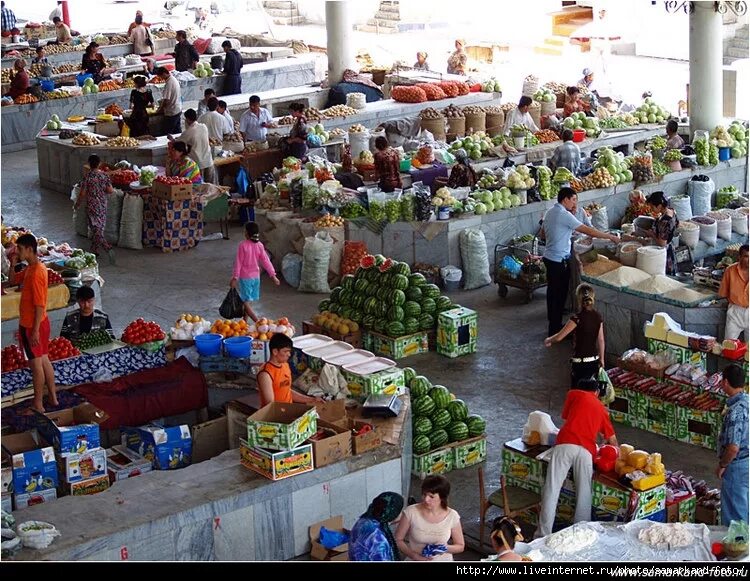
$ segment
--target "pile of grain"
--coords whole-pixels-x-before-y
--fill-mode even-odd
[[[644,281],[650,278],[650,275],[643,271],[636,268],[626,266],[622,266],[616,270],[607,273],[597,278],[605,283],[619,288],[626,287],[631,287]]]
[[[663,297],[680,302],[690,304],[700,301],[712,298],[712,295],[706,294],[687,288],[682,288],[665,293]]]
[[[596,261],[583,265],[583,271],[586,275],[594,277],[599,277],[604,274],[620,268],[621,264],[618,261],[610,260],[603,256],[598,256]]]
[[[631,290],[650,294],[660,295],[672,291],[683,288],[686,285],[664,275],[655,275],[644,281],[630,287]]]

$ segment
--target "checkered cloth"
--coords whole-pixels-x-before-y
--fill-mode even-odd
[[[192,248],[201,240],[203,233],[203,203],[197,199],[173,201],[151,197],[145,202],[143,220],[143,243],[147,246],[156,246],[164,252],[173,252],[185,250]]]

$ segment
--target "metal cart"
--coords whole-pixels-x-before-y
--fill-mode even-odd
[[[507,297],[509,287],[518,288],[526,293],[526,303],[531,302],[535,290],[546,287],[546,272],[540,258],[537,262],[533,259],[530,250],[518,246],[496,245],[494,253],[494,279],[498,286],[498,295],[503,298]],[[507,271],[500,266],[505,256],[513,256],[524,264],[521,271],[515,279]]]

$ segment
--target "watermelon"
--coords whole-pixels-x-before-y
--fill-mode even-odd
[[[341,308],[339,313],[342,318],[347,319],[351,319],[351,315],[353,311],[353,309],[348,305],[343,305]]]
[[[389,321],[395,321],[402,322],[404,318],[404,310],[402,307],[394,305],[388,309],[387,313],[387,317]]]
[[[388,308],[389,308],[387,303],[383,301],[377,303],[377,309],[374,314],[379,317],[387,321]]]
[[[450,414],[447,410],[443,409],[438,409],[431,414],[430,418],[431,422],[435,429],[439,429],[448,427],[452,422]]]
[[[386,260],[386,259],[387,258],[380,254],[376,254],[378,255],[374,255],[374,265],[378,267],[383,264]]]
[[[403,306],[404,312],[406,317],[412,317],[417,318],[422,314],[422,310],[420,304],[414,301],[410,300],[405,302]]]
[[[469,434],[472,437],[479,436],[485,433],[486,426],[486,422],[481,416],[474,414],[468,416],[465,422],[468,428]]]
[[[362,326],[367,329],[372,329],[374,326],[375,322],[375,318],[374,316],[370,314],[366,314],[362,319]]]
[[[411,317],[407,317],[402,321],[404,326],[405,334],[410,335],[419,332],[419,321],[415,318]]]
[[[364,305],[366,298],[366,296],[358,294],[355,294],[352,299],[351,304],[352,307],[356,309],[362,309]]]
[[[331,291],[330,298],[331,303],[336,303],[340,302],[339,297],[343,289],[340,287],[336,287]]]
[[[414,434],[416,435],[429,434],[433,429],[433,425],[430,418],[423,416],[414,418],[413,426]]]
[[[411,380],[408,384],[410,391],[412,397],[415,398],[419,397],[426,396],[432,387],[432,385],[428,379],[424,376],[418,375]]]
[[[436,299],[441,296],[440,294],[440,290],[438,286],[434,284],[427,284],[422,287],[422,291],[424,296],[429,298]]]
[[[338,302],[343,305],[347,305],[351,303],[354,295],[351,290],[343,289],[339,295]],[[423,309],[424,312],[424,306]]]
[[[362,325],[363,315],[363,314],[361,310],[355,309],[353,308],[350,314],[350,319],[358,324]]]
[[[443,446],[448,443],[449,439],[448,433],[444,429],[439,429],[432,432],[429,436],[430,441],[431,445],[431,449],[435,449]]]
[[[378,280],[378,284],[385,287],[390,287],[391,283],[392,280],[394,275],[391,273],[388,272],[381,274]]]
[[[409,277],[409,285],[414,286],[421,287],[427,284],[425,277],[420,273],[412,273]]]
[[[449,404],[452,400],[451,395],[449,391],[446,387],[440,385],[436,385],[430,390],[429,395],[433,400],[436,405],[437,409],[446,409]]]
[[[389,290],[385,300],[387,300],[391,305],[395,305],[400,306],[404,305],[406,301],[405,293],[401,290],[397,289],[392,289],[394,290]]]
[[[460,421],[455,421],[448,426],[447,431],[451,442],[455,442],[467,439],[469,436],[469,431],[467,426],[464,422]]]
[[[419,455],[427,453],[431,447],[431,443],[428,435],[417,435],[413,440],[413,454]]]
[[[339,314],[341,307],[340,305],[335,303],[331,303],[329,307],[329,312],[333,314]]]
[[[373,269],[367,271],[366,278],[370,284],[378,281],[381,275],[381,274],[377,268],[373,268]]]
[[[460,399],[455,399],[448,404],[447,409],[450,413],[453,420],[456,421],[463,421],[467,419],[468,415],[468,407],[464,401]]]
[[[355,270],[355,271],[354,275],[356,280],[361,280],[365,279],[365,277],[366,269],[365,269],[360,266]]]
[[[405,367],[404,369],[403,367],[404,377],[404,383],[408,386],[413,378],[416,377],[416,373],[414,369],[409,367]]]
[[[373,329],[376,333],[383,334],[385,333],[385,328],[387,323],[388,322],[383,319],[379,317],[376,317]]]
[[[421,289],[418,287],[409,287],[405,292],[407,301],[413,301],[417,303],[421,302],[423,297]]]
[[[353,289],[356,293],[361,294],[365,293],[369,285],[368,281],[363,278],[360,278],[355,281]]]
[[[450,298],[446,296],[441,296],[436,299],[435,298],[436,308],[438,312],[442,312],[448,310],[452,307],[452,302]]]
[[[422,314],[419,318],[420,330],[429,330],[435,328],[435,321],[433,316],[429,314]]]
[[[387,258],[379,265],[379,269],[381,273],[384,273],[389,271],[395,263],[391,258]]]
[[[369,283],[369,285],[365,293],[367,296],[374,297],[376,296],[380,287],[377,283]]]
[[[330,299],[324,299],[319,303],[318,307],[318,311],[322,313],[323,312],[329,310],[329,307],[331,303]]]
[[[429,315],[434,315],[436,311],[436,302],[431,298],[423,298],[421,305],[421,309],[422,313],[431,314]]]
[[[409,288],[409,284],[408,279],[406,276],[399,274],[394,274],[389,283],[389,287],[405,291]]]
[[[396,262],[392,268],[392,270],[398,274],[402,275],[406,277],[409,277],[411,273],[411,270],[408,264],[404,262]]]
[[[383,285],[379,286],[378,290],[375,296],[376,296],[379,301],[386,301],[392,291],[387,286]]]
[[[415,416],[430,416],[431,413],[435,411],[435,404],[431,398],[427,395],[425,395],[415,399],[413,403],[414,411]]]
[[[367,270],[373,268],[376,264],[376,258],[372,255],[367,254],[360,261],[360,267]]]
[[[391,321],[385,326],[385,330],[386,334],[392,337],[399,337],[405,335],[404,326],[400,321]]]
[[[354,289],[355,279],[353,275],[345,275],[341,280],[341,284],[342,288],[348,290],[352,290]]]
[[[375,297],[370,297],[364,301],[364,310],[366,314],[371,315],[377,315],[378,302]]]

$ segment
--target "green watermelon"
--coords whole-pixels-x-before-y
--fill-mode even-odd
[[[373,269],[367,271],[366,276],[367,281],[370,283],[375,283],[380,279],[381,275],[381,274],[377,268],[373,268]]]
[[[451,442],[455,442],[464,440],[469,437],[469,430],[467,426],[464,422],[460,421],[455,421],[448,426],[447,431]]]
[[[329,310],[329,307],[331,303],[330,299],[325,299],[320,302],[318,306],[318,310],[319,312],[323,312]]]
[[[346,305],[350,304],[354,296],[353,292],[347,289],[343,289],[340,293],[338,300],[339,304]],[[424,306],[423,309],[424,312]]]
[[[376,296],[379,301],[386,301],[392,291],[389,287],[383,285],[378,287],[378,290],[375,296]]]
[[[434,412],[436,407],[434,402],[428,395],[424,395],[415,399],[413,403],[414,411],[415,416],[429,416]]]
[[[366,269],[360,266],[358,266],[354,274],[356,280],[357,279],[358,280],[365,279]]]
[[[404,325],[405,333],[408,335],[416,333],[419,331],[419,322],[416,318],[412,317],[407,317],[402,321]]]
[[[456,421],[463,421],[467,419],[468,415],[468,407],[464,401],[460,399],[455,399],[448,404],[447,408],[450,413],[453,420]]]
[[[435,328],[435,321],[433,316],[429,314],[422,314],[419,318],[420,330],[429,330]]]
[[[395,305],[400,306],[404,305],[406,301],[406,297],[404,291],[397,289],[393,289],[388,292],[386,299],[391,305]]]
[[[355,279],[353,275],[345,275],[341,280],[341,284],[342,288],[348,290],[352,290],[354,289]]]
[[[468,428],[469,436],[473,437],[481,435],[485,433],[486,427],[486,422],[481,416],[474,414],[468,416],[465,422]]]
[[[375,266],[380,266],[386,261],[386,257],[380,254],[376,254],[378,255],[374,255],[374,258]]]
[[[436,305],[435,301],[431,298],[423,298],[421,305],[421,309],[422,313],[431,314],[429,315],[434,315],[436,311]]]
[[[422,314],[422,310],[420,304],[414,301],[410,300],[405,302],[403,307],[405,316],[417,318]]]
[[[344,318],[345,319],[351,319],[351,315],[353,311],[353,309],[348,305],[343,305],[339,312],[340,316]]]
[[[433,425],[430,418],[423,416],[414,418],[413,426],[414,434],[416,435],[429,434],[433,429]]]
[[[400,337],[405,334],[404,325],[399,321],[390,321],[385,327],[385,331],[389,336],[394,337]]]
[[[436,385],[430,390],[429,395],[436,405],[437,409],[441,410],[446,409],[449,404],[452,400],[451,395],[449,391],[446,387],[440,385]]]
[[[391,281],[393,280],[394,274],[390,273],[391,272],[382,273],[379,279],[379,284],[383,286],[390,287],[391,285]]]
[[[410,367],[405,367],[404,369],[403,367],[404,377],[404,383],[408,386],[413,378],[416,377],[416,373],[414,369]]]
[[[374,297],[376,296],[378,292],[380,287],[375,283],[370,283],[367,289],[365,294],[370,297]]]
[[[428,453],[431,447],[431,443],[428,435],[421,435],[417,435],[413,440],[413,454],[418,455]]]
[[[377,302],[377,310],[375,315],[387,321],[387,316],[389,308],[387,303],[383,301]]]
[[[374,326],[375,322],[375,318],[372,314],[367,314],[363,317],[362,322],[362,326],[366,329],[372,329]]]
[[[375,297],[370,297],[365,300],[364,305],[364,310],[366,314],[371,315],[377,315],[378,302]]]
[[[439,429],[432,432],[429,436],[430,441],[431,445],[431,449],[435,449],[443,446],[448,443],[449,439],[448,433],[444,429]]]
[[[438,409],[431,414],[430,419],[433,426],[437,429],[445,428],[451,424],[451,418],[450,414],[447,410],[443,409]]]
[[[363,278],[356,280],[354,286],[354,291],[359,294],[362,294],[366,292],[369,285],[368,281]]]
[[[341,307],[339,304],[335,303],[331,303],[329,306],[329,312],[333,314],[339,314],[340,312]]]
[[[404,318],[404,310],[402,307],[394,305],[388,309],[387,313],[387,317],[389,321],[395,321],[402,322]]]
[[[408,277],[412,273],[408,264],[404,262],[398,262],[390,269],[398,274]]]
[[[423,286],[427,284],[425,277],[420,273],[412,273],[409,277],[409,282],[410,286],[415,286],[419,287]]]
[[[422,287],[422,291],[424,296],[429,298],[436,299],[441,296],[440,294],[440,290],[438,286],[434,284],[427,284]]]
[[[452,302],[450,298],[446,296],[439,296],[435,301],[438,312],[442,312],[448,310],[452,307]]]
[[[342,287],[335,287],[331,292],[329,299],[330,298],[331,303],[336,303],[340,302],[339,299],[340,295],[342,291]]]
[[[406,276],[399,274],[394,274],[389,282],[389,287],[405,291],[409,288],[409,284],[408,279]]]
[[[384,318],[376,317],[373,329],[376,333],[383,334],[385,333],[385,328],[387,323],[388,322],[383,319]]]
[[[408,384],[412,398],[422,397],[427,395],[432,386],[429,380],[425,376],[418,375],[411,380]]]
[[[364,295],[359,294],[355,294],[352,299],[351,304],[352,307],[356,309],[362,309],[364,305],[366,298]]]
[[[423,297],[421,289],[418,287],[409,287],[405,292],[407,301],[413,301],[419,303]]]

